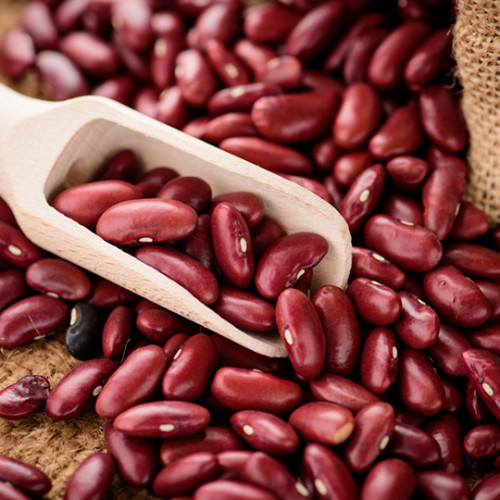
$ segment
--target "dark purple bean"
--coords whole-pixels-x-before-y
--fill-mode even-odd
[[[25,272],[19,269],[9,269],[0,272],[0,311],[20,300],[26,295],[27,295],[28,289],[25,279]]]
[[[102,352],[105,357],[111,359],[119,359],[124,355],[127,344],[131,341],[134,323],[134,315],[132,310],[127,306],[123,305],[119,305],[112,310],[105,321],[102,332]]]
[[[5,455],[0,454],[0,482],[4,481],[13,485],[13,486],[22,490],[28,495],[36,497],[40,497],[46,494],[52,488],[52,483],[49,477],[42,471],[38,468],[30,464],[9,457]]]
[[[475,459],[495,458],[500,452],[500,423],[492,423],[490,424],[484,424],[475,426],[466,433],[463,439],[463,447],[466,454]]]
[[[204,180],[198,177],[192,176],[179,176],[165,183],[155,197],[179,201],[188,205],[197,212],[203,212],[207,207],[212,197],[212,191],[210,185]]]
[[[448,472],[439,470],[428,470],[416,472],[417,483],[415,492],[421,498],[427,500],[470,500],[470,489],[465,479],[458,474]]]
[[[32,263],[42,258],[42,251],[27,238],[24,235],[18,228],[12,226],[6,222],[0,220],[0,258],[1,258],[17,267],[26,268]]]
[[[8,419],[20,419],[33,414],[41,409],[45,404],[49,395],[50,387],[49,381],[45,377],[37,375],[28,375],[21,378],[12,384],[0,390],[0,417]]]
[[[496,251],[491,248],[472,243],[460,242],[454,242],[446,245],[443,257],[443,262],[451,264],[460,269],[469,276],[476,278],[482,278],[487,279],[500,277],[500,252]]]
[[[494,498],[498,495],[498,490],[500,486],[500,474],[496,473],[487,477],[483,477],[481,480],[474,488],[472,495],[473,500],[490,500]]]

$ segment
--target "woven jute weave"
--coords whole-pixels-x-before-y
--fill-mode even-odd
[[[456,0],[457,17],[454,29],[454,52],[457,65],[457,75],[463,87],[462,107],[469,131],[470,139],[468,158],[470,169],[468,183],[467,198],[478,207],[484,210],[488,216],[492,227],[500,223],[500,2],[496,0]]]

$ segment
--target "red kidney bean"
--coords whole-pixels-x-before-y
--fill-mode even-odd
[[[148,400],[155,391],[159,385],[166,366],[166,356],[162,348],[156,345],[147,345],[136,349],[132,351],[109,379],[99,394],[95,407],[96,413],[101,417],[110,419],[114,418],[128,408]]]
[[[473,494],[473,500],[486,500],[494,498],[498,493],[498,489],[500,485],[500,474],[496,473],[487,477],[483,477],[479,483],[474,487]]]
[[[426,424],[425,429],[434,439],[438,443],[440,450],[440,460],[438,464],[439,469],[454,473],[462,473],[464,466],[464,457],[462,445],[462,432],[458,420],[451,415],[442,413],[438,415],[433,416],[431,420]]]
[[[219,145],[220,148],[239,157],[256,164],[265,169],[277,172],[299,175],[308,175],[312,173],[312,164],[308,158],[298,151],[290,147],[257,137],[232,137],[222,141]]]
[[[53,12],[54,21],[60,32],[65,32],[76,29],[81,21],[85,12],[93,4],[87,0],[64,0],[61,2],[51,2],[55,4]]]
[[[284,91],[294,91],[299,89],[304,84],[304,67],[298,58],[288,55],[280,55],[265,62],[265,64],[256,71],[256,79],[261,82],[279,86]]]
[[[199,139],[203,139],[203,137],[207,128],[210,118],[209,116],[200,116],[195,118],[194,118],[184,125],[182,131],[190,135]]]
[[[443,411],[455,415],[460,411],[461,411],[464,405],[463,396],[462,397],[461,387],[459,388],[457,383],[455,380],[448,378],[441,378],[441,382],[444,390],[444,400]]]
[[[50,478],[42,471],[37,467],[19,460],[0,454],[0,485],[4,481],[24,491],[27,495],[31,495],[36,497],[40,497],[44,495],[51,489],[52,485]]]
[[[458,474],[448,472],[439,470],[427,470],[425,471],[420,471],[416,473],[417,483],[415,493],[428,500],[444,500],[448,499],[467,500],[470,498],[470,489],[465,479]]]
[[[98,180],[120,180],[133,183],[138,175],[139,171],[138,159],[133,151],[129,149],[122,149],[115,154],[108,160],[106,162],[99,173]]]
[[[249,409],[265,411],[276,414],[282,414],[292,411],[301,403],[303,395],[301,387],[294,382],[271,374],[249,369],[233,367],[222,367],[217,370],[212,380],[211,389],[213,396],[224,405],[236,411]]]
[[[178,54],[183,49],[182,37],[182,33],[176,34],[169,33],[158,36],[155,41],[152,50],[150,62],[150,68],[151,78],[156,88],[160,91],[175,84],[175,64]]]
[[[297,449],[299,445],[299,438],[293,427],[283,419],[271,413],[255,410],[242,410],[234,413],[230,418],[231,425],[235,432],[240,436],[253,448],[270,454],[274,456],[287,455],[294,453]]]
[[[182,128],[188,123],[191,118],[191,110],[183,97],[179,86],[176,85],[165,89],[160,94],[152,116],[159,121],[175,128]]]
[[[438,376],[425,352],[423,351],[406,348],[400,352],[400,358],[398,370],[398,379],[399,385],[398,389],[400,400],[407,409],[416,413],[428,416],[435,415],[441,411],[444,403],[444,391]]]
[[[473,384],[468,380],[465,386],[465,407],[468,416],[475,425],[480,425],[491,421],[492,415],[488,408],[478,393]]]
[[[116,360],[122,357],[128,344],[132,337],[134,322],[134,315],[131,309],[124,305],[119,305],[111,311],[103,326],[102,335],[102,349],[104,357]]]
[[[327,372],[325,372],[316,379],[310,382],[310,388],[312,393],[318,400],[330,402],[347,408],[356,414],[359,411],[365,406],[379,401],[378,397],[363,386],[347,378]]]
[[[474,347],[485,349],[496,355],[500,355],[500,344],[498,343],[500,338],[500,324],[496,321],[486,323],[479,327],[467,332],[467,338]]]
[[[25,32],[20,28],[11,28],[6,31],[3,36],[0,45],[0,68],[3,74],[7,77],[14,80],[21,78],[34,63],[36,54],[33,39]]]
[[[293,288],[287,288],[280,293],[276,305],[276,321],[277,327],[286,349],[291,363],[296,373],[306,380],[311,380],[317,377],[321,372],[324,364],[325,354],[325,337],[319,315],[314,305],[305,293]]]
[[[266,216],[264,216],[261,221],[255,227],[251,227],[252,244],[254,252],[254,257],[257,261],[261,257],[265,249],[273,242],[285,235],[284,230],[277,221]]]
[[[397,219],[417,225],[423,226],[423,209],[419,201],[404,195],[394,194],[390,194],[381,201],[381,213],[389,216],[395,219]]]
[[[429,167],[426,161],[420,158],[413,156],[398,156],[391,159],[386,165],[387,172],[392,181],[401,189],[412,189],[420,185],[428,173]]]
[[[154,477],[158,464],[158,456],[155,444],[153,440],[129,436],[116,429],[111,422],[106,425],[104,432],[104,438],[107,449],[109,453],[115,461],[119,473],[123,480],[129,484],[138,487],[144,487],[150,484]]]
[[[216,39],[212,38],[205,43],[205,53],[210,64],[213,70],[222,83],[228,87],[245,84],[249,82],[249,76],[247,67],[242,62],[234,53],[227,49],[223,43]]]
[[[340,108],[335,118],[332,131],[334,140],[337,145],[343,149],[352,150],[358,149],[365,144],[372,135],[378,126],[381,119],[382,111],[380,98],[376,90],[365,82],[358,82],[351,85],[344,91]]]
[[[244,191],[238,191],[234,192],[230,192],[221,194],[213,198],[211,205],[212,209],[219,203],[224,202],[232,204],[241,214],[245,219],[249,228],[253,228],[255,226],[263,219],[265,211],[264,203],[258,196],[253,193]]]
[[[93,229],[102,213],[113,205],[122,201],[142,198],[142,193],[137,187],[123,181],[117,180],[102,180],[79,185],[67,189],[60,193],[52,202],[52,206],[56,209],[72,219],[88,228]]]
[[[80,463],[67,482],[64,494],[64,500],[80,500],[86,498],[92,498],[96,500],[102,500],[106,498],[109,491],[115,470],[114,462],[110,455],[101,452],[97,452],[90,455]],[[88,478],[92,478],[91,482]]]
[[[242,288],[248,287],[252,280],[255,267],[252,246],[252,242],[248,226],[242,214],[232,204],[225,202],[220,202],[214,207],[211,213],[211,232],[215,256],[218,264],[222,272],[233,285]]]
[[[248,459],[256,453],[256,452],[248,450],[230,450],[217,453],[217,459],[223,471],[221,478],[228,479],[236,479],[240,478],[243,465]]]
[[[440,85],[435,85],[426,88],[419,93],[419,106],[422,125],[428,137],[444,150],[455,153],[464,149],[467,144],[468,137],[464,119],[461,113],[458,102],[453,92],[447,87]]]
[[[218,285],[215,276],[204,266],[194,259],[172,248],[163,247],[155,245],[151,245],[141,248],[134,254],[137,258],[178,283],[185,288],[199,300],[205,304],[211,304],[217,299],[218,291]]]
[[[250,114],[245,112],[229,112],[218,116],[217,116],[209,120],[202,135],[203,140],[210,142],[217,145],[224,140],[233,137],[237,136],[241,137],[246,136],[257,136],[258,132],[253,123]]]
[[[333,451],[329,448],[319,444],[311,443],[305,446],[303,454],[303,460],[304,474],[309,481],[313,486],[318,498],[322,500],[332,499],[339,500],[350,500],[354,498],[358,498],[359,490],[357,485],[350,471],[342,459]]]
[[[387,391],[395,382],[397,375],[399,362],[396,336],[393,330],[387,327],[379,327],[372,330],[367,336],[364,342],[363,347],[360,366],[360,374],[363,384],[371,391],[376,394],[381,394]]]
[[[130,105],[133,91],[134,82],[131,76],[127,75],[121,75],[109,78],[98,85],[91,90],[91,94],[94,95],[106,97],[114,100],[126,105]]]
[[[171,497],[175,495],[188,494],[202,484],[215,478],[219,473],[221,468],[215,455],[209,452],[198,452],[179,459],[171,463],[165,467],[156,475],[152,486],[154,494],[161,497]]]
[[[33,414],[38,411],[44,406],[49,395],[50,387],[49,381],[45,377],[37,375],[29,375],[21,378],[12,384],[0,390],[0,417],[12,420],[26,417]],[[0,464],[0,479],[1,477],[1,462]]]
[[[456,169],[464,175],[467,175],[469,168],[466,162],[456,154],[445,151],[433,144],[427,147],[425,154],[426,159],[432,170],[442,167],[450,167]]]
[[[417,468],[430,468],[436,466],[440,459],[440,449],[438,444],[432,435],[428,432],[416,426],[402,423],[396,423],[392,437],[386,449],[386,454],[402,459],[412,467]]]
[[[386,180],[386,175],[384,167],[380,164],[375,164],[363,170],[353,181],[341,202],[339,209],[339,213],[343,216],[349,226],[351,233],[355,232],[372,212],[380,197],[384,188]]]
[[[397,458],[389,458],[381,461],[373,466],[366,476],[363,483],[360,494],[360,499],[365,500],[379,498],[387,498],[396,497],[402,499],[410,499],[416,484],[416,479],[412,469],[406,462]]]
[[[286,288],[292,287],[303,272],[319,263],[327,251],[327,241],[322,237],[314,233],[300,232],[284,236],[268,245],[257,264],[255,272],[255,284],[260,294],[265,298],[274,299]]]
[[[25,272],[19,269],[7,269],[9,270],[0,271],[0,311],[13,304],[27,295],[28,289],[25,279]]]
[[[295,183],[307,189],[313,193],[317,196],[332,204],[333,200],[328,190],[324,187],[322,183],[313,179],[303,176],[291,175],[289,174],[277,173],[282,177]]]
[[[439,262],[442,255],[442,246],[436,235],[423,226],[398,220],[382,214],[378,214],[369,218],[364,225],[363,233],[365,246],[379,253],[404,270],[424,272],[433,269]]]
[[[354,304],[359,315],[365,320],[374,325],[382,326],[391,324],[397,320],[402,311],[402,301],[399,294],[387,286],[367,278],[356,278],[348,285],[347,292]]]
[[[326,446],[332,446],[340,444],[346,441],[353,431],[355,423],[353,413],[349,409],[342,406],[324,401],[313,401],[304,404],[294,410],[289,417],[289,423],[302,438],[309,442],[314,442],[322,444]],[[314,425],[310,424],[314,421]]]
[[[38,1],[33,1],[23,9],[20,22],[22,27],[31,37],[37,50],[40,51],[47,49],[53,49],[57,46],[58,32],[49,8],[44,2]]]
[[[197,212],[203,212],[207,207],[210,202],[212,195],[212,191],[210,185],[201,178],[193,176],[179,176],[168,181],[159,191],[155,197],[174,200],[187,204]]]
[[[369,152],[363,150],[361,151],[354,151],[343,154],[334,162],[332,172],[334,178],[339,185],[343,187],[347,187],[351,185],[358,175],[367,168],[374,164],[373,158]]]
[[[153,31],[151,25],[151,20],[152,12],[147,2],[140,0],[134,0],[130,2],[111,3],[111,13],[114,30],[122,35],[125,42],[132,50],[139,51],[147,49],[151,44],[153,36]]]
[[[469,430],[465,435],[463,439],[463,447],[466,454],[470,457],[477,459],[495,458],[500,451],[500,424],[496,423],[478,425]]]
[[[405,67],[414,51],[430,33],[430,28],[426,23],[419,21],[409,21],[401,24],[393,29],[388,35],[380,44],[374,52],[369,64],[367,71],[368,81],[381,90],[393,90],[400,86],[403,80]]]
[[[426,273],[423,278],[424,290],[429,301],[433,307],[445,321],[462,328],[471,328],[483,324],[489,317],[491,306],[481,290],[457,268],[452,265],[443,265]]]
[[[35,295],[20,300],[9,306],[0,313],[0,347],[7,349],[12,349],[25,344],[40,337],[45,336],[64,329],[68,322],[69,314],[69,309],[66,303],[59,299],[43,295]]]
[[[1,481],[0,484],[0,493],[4,500],[29,500],[29,497],[25,495],[20,489],[16,488],[12,485],[10,483]]]
[[[340,2],[336,0],[330,0],[314,7],[306,13],[290,32],[285,41],[285,53],[296,57],[303,62],[309,62],[324,53],[334,40],[345,19],[344,5]]]
[[[469,276],[477,278],[483,278],[488,279],[500,277],[500,252],[494,250],[490,248],[473,243],[461,242],[454,242],[446,245],[443,257],[443,262],[454,265]]]
[[[17,267],[26,268],[34,262],[41,259],[43,255],[41,250],[29,240],[24,235],[18,228],[12,226],[6,222],[0,221],[0,258],[1,258]]]
[[[133,97],[132,104],[132,108],[148,116],[156,119],[157,114],[157,110],[159,102],[159,97],[156,90],[151,87],[142,87],[136,91]],[[173,88],[176,89],[176,87],[170,87],[169,90]],[[166,89],[164,92],[170,93]]]
[[[87,302],[97,307],[110,308],[116,307],[118,305],[126,304],[135,302],[137,300],[137,296],[132,292],[116,284],[102,278],[97,278],[93,285],[93,291]]]
[[[266,62],[278,56],[277,51],[269,46],[265,44],[254,42],[247,38],[241,38],[235,42],[232,49],[237,57],[239,57],[254,74],[259,72]],[[279,92],[280,88],[276,88],[277,92]]]
[[[242,500],[277,500],[277,497],[264,489],[250,484],[232,480],[220,479],[218,480],[206,483],[196,489],[193,496],[193,500],[230,500],[236,497]]]
[[[458,213],[455,218],[452,228],[448,234],[450,238],[457,240],[468,241],[472,240],[487,233],[489,226],[488,218],[484,212],[468,201],[462,200],[460,203],[460,207]]]
[[[263,137],[277,142],[294,143],[318,139],[326,133],[331,124],[339,103],[339,96],[333,91],[307,91],[303,92],[261,97],[252,105],[251,116],[254,125]]]
[[[318,140],[312,147],[310,151],[310,155],[317,169],[321,172],[327,173],[331,171],[332,167],[336,162],[340,156],[341,152],[340,148],[336,145],[331,137],[325,137],[325,138]]]
[[[188,338],[175,354],[171,363],[167,369],[163,377],[161,386],[163,395],[167,400],[175,400],[194,401],[201,397],[207,388],[217,365],[217,353],[216,348],[210,336],[202,333],[198,333]]]

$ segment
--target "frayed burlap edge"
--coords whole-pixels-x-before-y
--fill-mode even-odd
[[[500,2],[496,0],[456,0],[457,16],[453,32],[454,36],[454,54],[457,66],[457,75],[463,87],[462,107],[470,135],[470,145],[468,153],[470,168],[466,198],[487,213],[491,226],[500,224]]]

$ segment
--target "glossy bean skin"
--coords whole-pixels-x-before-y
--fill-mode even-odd
[[[500,474],[496,473],[484,478],[483,478],[479,484],[477,484],[473,491],[473,500],[487,500],[494,497],[498,494],[498,490],[500,483]]]
[[[29,240],[24,235],[20,230],[6,222],[0,220],[0,258],[18,267],[25,269],[32,263],[42,258],[43,255],[41,250]]]
[[[130,149],[125,148],[120,150],[108,159],[107,159],[99,172],[98,177],[99,180],[120,180],[133,183],[139,172],[138,159],[135,153]]]
[[[233,285],[240,288],[247,288],[251,283],[255,269],[255,265],[252,246],[252,242],[248,226],[242,215],[231,203],[221,202],[214,207],[211,213],[211,231],[215,257],[222,272]]]
[[[225,85],[229,87],[248,83],[250,79],[248,69],[240,59],[220,41],[212,38],[206,42],[204,49],[209,63],[215,74]]]
[[[293,286],[303,270],[314,267],[326,254],[328,247],[326,240],[318,234],[303,232],[299,232],[284,236],[269,245],[259,260],[256,266],[254,281],[258,291],[264,298],[275,299],[285,289]]]
[[[293,427],[287,422],[274,414],[257,410],[242,410],[232,414],[230,421],[231,425],[235,432],[249,444],[252,448],[269,454],[275,456],[289,455],[295,452],[299,445],[299,438]]]
[[[67,482],[63,500],[103,500],[107,497],[111,483],[115,470],[115,466],[113,460],[110,455],[101,452],[97,452],[90,455],[80,463]],[[88,481],[90,476],[93,481]]]
[[[443,387],[444,393],[444,401],[443,410],[448,413],[455,415],[464,408],[464,398],[462,394],[458,384],[453,379],[449,378],[441,378],[441,382]]]
[[[28,416],[40,410],[45,404],[50,392],[50,386],[49,382],[45,377],[37,375],[28,375],[21,378],[12,384],[0,390],[0,417],[8,419],[20,419]]]
[[[425,471],[420,471],[416,473],[417,483],[415,492],[423,498],[431,500],[443,500],[447,499],[460,500],[467,500],[471,498],[470,489],[465,479],[458,474],[448,472],[439,470],[427,470]]]
[[[497,423],[489,423],[476,426],[469,430],[465,435],[463,439],[463,445],[465,453],[469,456],[478,459],[493,458],[497,456],[500,451],[500,425]]]
[[[388,325],[397,320],[402,311],[402,302],[400,297],[397,292],[382,284],[367,278],[356,278],[348,285],[347,292],[354,304],[359,315],[365,320],[372,324],[380,326]]]
[[[218,293],[218,285],[215,276],[204,266],[194,259],[176,250],[162,246],[150,245],[139,249],[135,254],[138,259],[154,268],[185,288],[199,300],[205,304],[211,304],[217,299]]]
[[[131,304],[137,301],[137,296],[132,292],[114,283],[103,278],[97,278],[93,284],[93,290],[91,295],[87,300],[88,303],[97,307],[112,308],[118,305]]]
[[[189,337],[175,354],[162,379],[161,389],[164,397],[168,400],[175,400],[194,401],[200,398],[207,388],[214,372],[217,366],[217,350],[210,336],[200,333]]]
[[[358,363],[361,352],[361,336],[357,317],[352,301],[344,290],[333,285],[325,285],[317,290],[313,296],[312,301],[319,315],[322,324],[325,337],[325,360],[324,364],[325,370],[338,375],[347,376],[352,373]]]
[[[457,268],[452,265],[443,265],[423,275],[423,287],[429,302],[444,320],[458,327],[465,328],[472,328],[480,325],[488,319],[491,307],[488,301],[480,289]]]
[[[34,63],[36,55],[35,48],[32,37],[20,28],[11,28],[4,33],[3,39],[0,48],[0,68],[5,76],[14,80],[22,76]]]
[[[472,243],[462,242],[457,242],[446,245],[443,257],[443,262],[451,264],[457,267],[469,276],[477,278],[483,278],[487,279],[500,277],[500,252],[493,249]]]
[[[257,136],[258,132],[254,125],[249,112],[230,112],[211,118],[206,125],[206,127],[201,136],[204,140],[217,145],[226,139],[237,136]]]
[[[279,86],[283,91],[295,91],[300,89],[302,85],[304,77],[304,68],[302,63],[297,57],[288,55],[278,55],[267,61],[260,67],[256,70],[256,79],[261,82]]]
[[[346,441],[350,436],[354,428],[355,421],[353,413],[349,409],[342,406],[324,401],[312,401],[302,405],[294,410],[289,417],[288,422],[298,433],[305,440],[322,444],[326,446],[332,446],[340,444]],[[314,421],[314,425],[310,424]]]
[[[8,269],[0,272],[0,311],[13,304],[27,295],[28,289],[25,280],[25,272],[20,269]]]
[[[281,237],[285,235],[283,229],[277,221],[268,217],[264,216],[261,221],[255,227],[251,227],[252,244],[254,252],[254,257],[257,262],[262,255],[266,247]]]
[[[500,355],[500,351],[498,342],[500,333],[499,323],[497,321],[493,322],[488,322],[477,328],[472,329],[468,334],[467,337],[473,347],[487,350],[497,355]]]
[[[301,403],[303,395],[302,390],[298,384],[289,380],[282,379],[274,375],[244,368],[230,367],[222,367],[217,370],[212,381],[211,390],[216,399],[228,407],[236,411],[250,409],[265,411],[276,414],[282,414],[291,411]],[[246,391],[247,387],[252,387],[252,391]]]
[[[111,14],[113,22],[116,27],[115,29],[122,34],[126,44],[133,50],[138,51],[146,49],[150,44],[152,40],[153,32],[151,24],[151,20],[152,12],[149,6],[146,2],[134,2],[130,5],[118,4],[112,4],[111,9]]]
[[[44,336],[62,330],[67,325],[69,317],[69,309],[66,303],[58,299],[43,295],[35,295],[20,300],[9,306],[0,313],[0,347],[7,349],[12,349],[23,345],[40,336]]]
[[[212,198],[211,206],[212,210],[218,203],[224,202],[232,204],[243,216],[249,228],[252,229],[262,221],[265,215],[265,207],[260,197],[251,192],[243,191],[234,191],[221,194]]]
[[[359,151],[350,151],[343,154],[337,158],[333,164],[332,174],[336,182],[343,187],[349,187],[363,170],[374,164],[374,160],[371,154],[365,150]]]
[[[147,345],[136,349],[128,355],[124,361],[108,380],[98,396],[95,407],[97,414],[104,418],[112,419],[125,410],[148,399],[158,387],[166,367],[166,355],[161,347],[154,345]]]
[[[185,494],[190,493],[200,485],[213,479],[219,474],[221,468],[215,455],[209,452],[198,452],[179,459],[171,463],[162,469],[156,476],[153,482],[152,488],[155,495],[162,497]]]
[[[24,495],[24,493],[19,489],[10,484],[11,483],[0,481],[0,493],[4,500],[30,500],[28,496]]]
[[[292,175],[291,174],[277,173],[282,177],[295,183],[307,189],[313,193],[326,201],[332,205],[333,200],[330,193],[322,183],[314,179],[309,178],[304,176]]]
[[[52,487],[52,483],[49,477],[42,471],[38,468],[34,466],[16,459],[11,458],[0,453],[0,478],[1,482],[11,483],[14,487],[22,489],[27,495],[31,495],[37,497],[42,496],[48,492]]]
[[[21,25],[26,32],[33,38],[34,43],[38,50],[51,49],[56,48],[58,35],[56,26],[53,19],[48,6],[44,2],[38,1],[33,3],[23,11],[21,18]]]
[[[423,225],[423,209],[419,201],[404,195],[396,194],[390,194],[383,200],[381,208],[381,213],[390,216],[390,217],[418,225]]]
[[[465,387],[465,409],[468,416],[475,425],[481,425],[492,421],[492,415],[485,403],[470,380],[468,380]]]
[[[364,342],[360,365],[360,374],[363,384],[371,391],[376,394],[381,394],[387,391],[394,383],[397,378],[399,357],[396,336],[393,330],[387,327],[378,327],[369,332]]]
[[[160,345],[164,343],[174,334],[180,332],[192,332],[194,329],[192,324],[184,318],[170,311],[157,307],[139,312],[136,318],[136,326],[141,333],[152,342]]]
[[[490,314],[488,320],[490,322],[497,322],[500,318],[500,285],[494,283],[489,281],[476,279],[474,281],[481,291],[485,296],[489,302],[491,307]]]
[[[396,185],[402,189],[406,190],[410,190],[420,185],[427,175],[429,170],[429,167],[426,161],[414,156],[405,155],[392,158],[386,165],[387,172],[389,176]]]
[[[474,239],[487,233],[489,227],[489,223],[486,214],[481,210],[468,201],[462,200],[460,204],[460,208],[456,216],[449,234],[450,237],[456,240],[469,241]]]
[[[159,191],[155,197],[162,199],[176,200],[186,204],[197,212],[203,212],[210,202],[212,195],[212,191],[210,185],[204,180],[195,176],[180,176],[168,181]]]
[[[360,494],[360,498],[365,500],[374,499],[390,498],[396,496],[401,499],[410,499],[416,484],[416,478],[410,466],[402,460],[397,458],[390,458],[381,461],[375,465],[368,473],[363,483]]]
[[[230,500],[236,497],[242,500],[277,500],[277,497],[264,489],[250,484],[232,480],[224,479],[221,479],[206,483],[196,489],[193,496],[193,500]]]
[[[120,305],[113,308],[103,326],[102,337],[102,351],[105,358],[119,360],[125,351],[127,345],[131,339],[134,325],[134,316],[132,311],[128,306]]]
[[[294,288],[288,288],[281,292],[276,303],[276,321],[277,327],[295,371],[305,380],[315,379],[322,372],[325,356],[325,337],[320,318],[314,305],[304,292]]]
[[[381,254],[402,269],[423,272],[428,271],[436,266],[441,258],[443,250],[437,236],[422,226],[404,222],[382,214],[377,214],[369,218],[364,225],[363,233],[365,246]]]
[[[175,128],[182,128],[187,125],[191,117],[190,110],[186,102],[183,98],[181,90],[177,84],[166,89],[165,88],[156,100],[156,96],[153,97],[152,112],[152,116],[159,121]]]

